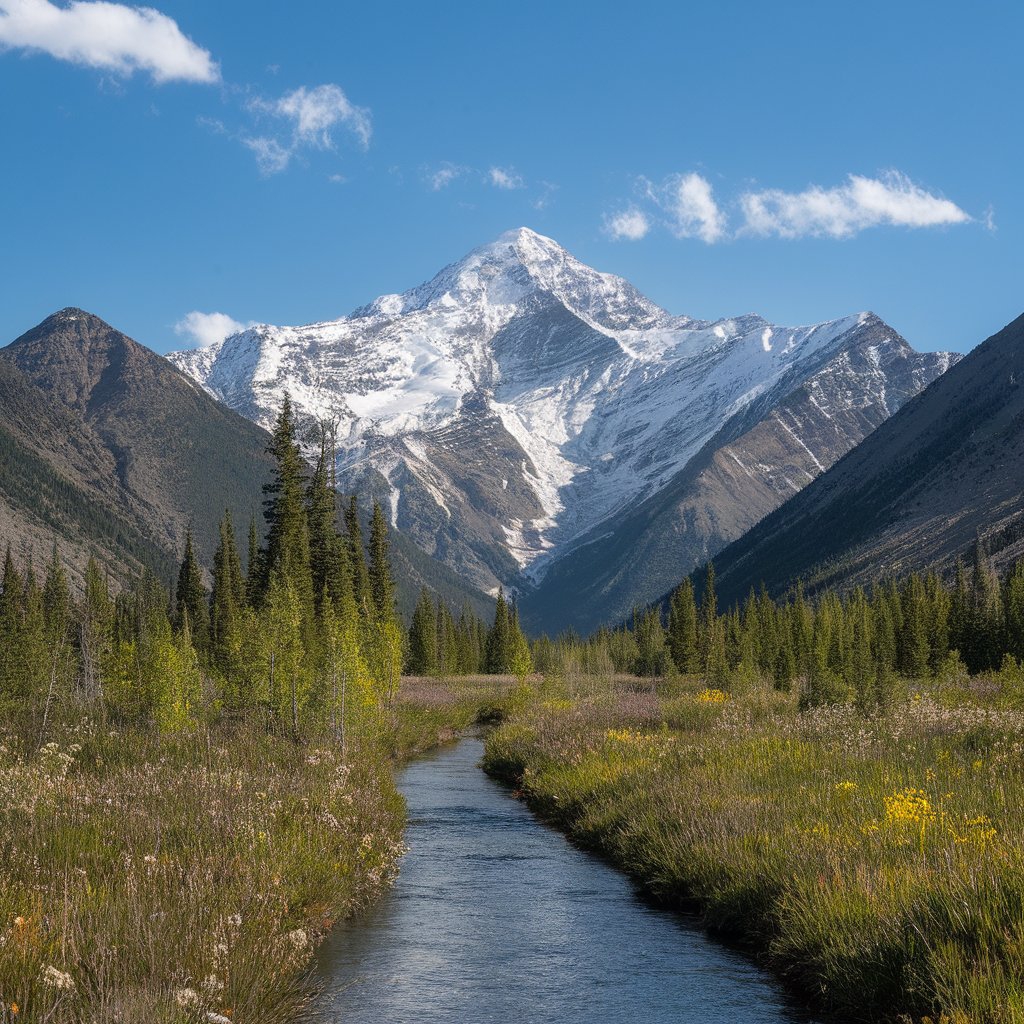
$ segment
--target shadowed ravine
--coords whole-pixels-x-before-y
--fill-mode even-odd
[[[789,1006],[783,993],[749,959],[716,945],[677,916],[644,905],[624,877],[543,825],[479,769],[482,743],[471,738],[407,768],[399,784],[409,804],[408,853],[394,891],[371,912],[339,928],[322,950],[320,968],[326,987],[322,1002],[325,1021],[383,1024],[528,1021],[564,1024],[625,1021],[753,1024],[810,1020]]]

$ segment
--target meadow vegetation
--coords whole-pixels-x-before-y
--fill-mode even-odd
[[[801,708],[800,694],[738,676],[722,689],[697,676],[651,680],[585,676],[548,682],[536,700],[487,739],[485,767],[515,785],[538,812],[630,873],[657,900],[698,910],[709,928],[752,947],[815,1004],[849,1020],[947,1021],[951,1024],[1010,1024],[1024,1017],[1024,674],[1008,664],[1005,670],[969,679],[965,674],[894,684],[886,704],[866,713],[853,702]]]
[[[253,525],[244,574],[231,520],[224,517],[209,590],[189,539],[172,596],[151,576],[117,590],[92,562],[81,594],[72,594],[56,549],[41,581],[30,559],[18,564],[8,549],[0,584],[0,1023],[97,1024],[143,1021],[273,1024],[297,1019],[313,990],[309,971],[315,947],[332,922],[375,899],[392,882],[403,847],[404,806],[392,780],[396,763],[461,731],[502,701],[507,681],[463,679],[458,694],[442,682],[400,681],[404,640],[394,604],[386,523],[378,507],[365,544],[356,507],[350,504],[340,533],[325,445],[313,476],[306,476],[287,403],[274,432],[275,477],[268,485],[264,542]]]

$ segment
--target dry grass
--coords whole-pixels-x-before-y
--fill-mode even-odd
[[[395,760],[442,741],[476,719],[486,689],[414,682],[402,688],[398,705],[373,728],[349,739],[345,755],[326,737],[299,743],[249,727],[220,725],[172,736],[103,727],[84,719],[61,727],[56,741],[37,751],[11,733],[0,744],[0,1021],[57,1024],[206,1021],[269,1024],[298,1019],[311,993],[308,970],[316,944],[335,919],[352,913],[380,895],[394,877],[402,848],[404,806],[391,777]]]

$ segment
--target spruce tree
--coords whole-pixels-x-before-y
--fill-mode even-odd
[[[486,646],[485,669],[488,674],[504,674],[510,671],[511,655],[512,651],[510,611],[504,595],[503,589],[499,588],[493,623],[487,635]]]
[[[350,586],[347,551],[337,532],[336,525],[337,514],[336,493],[331,486],[333,452],[328,443],[328,434],[325,427],[321,426],[321,440],[319,457],[307,491],[308,526],[311,572],[313,592],[319,609],[325,594],[337,606]]]
[[[279,573],[295,593],[303,615],[311,613],[313,605],[313,585],[310,567],[310,548],[305,502],[305,466],[296,438],[296,429],[290,399],[286,393],[267,451],[274,457],[275,468],[272,480],[264,486],[264,507],[268,528],[266,548],[262,566],[268,587],[272,574]]]
[[[362,535],[357,497],[352,495],[345,513],[345,519],[352,592],[361,614],[365,617],[370,616],[373,605]]]
[[[224,671],[228,671],[239,649],[241,620],[247,601],[247,590],[233,528],[230,511],[226,510],[219,528],[219,543],[214,555],[213,588],[210,600],[210,645],[214,662]]]
[[[1006,589],[1005,610],[1007,651],[1019,661],[1024,661],[1024,559],[1017,561],[1008,580]]]
[[[381,505],[375,502],[370,527],[369,550],[369,580],[374,612],[381,621],[389,621],[395,618],[394,582],[391,573],[389,554],[388,526]]]
[[[208,649],[209,639],[209,610],[208,597],[202,576],[202,572],[195,554],[191,528],[187,531],[185,550],[178,575],[175,596],[175,627],[180,631],[187,625],[196,647],[204,652]]]
[[[671,656],[677,670],[681,673],[692,674],[698,671],[699,661],[698,619],[692,581],[688,576],[673,593],[670,599],[668,632],[667,641]]]
[[[412,675],[425,676],[436,675],[438,668],[438,636],[435,606],[428,590],[423,587],[412,616],[408,639],[408,672]]]

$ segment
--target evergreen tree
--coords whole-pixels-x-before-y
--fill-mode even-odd
[[[178,575],[175,598],[175,627],[179,630],[183,630],[187,624],[192,638],[199,650],[207,651],[209,642],[209,610],[208,597],[202,576],[202,571],[196,558],[194,549],[192,532],[189,528],[186,537],[185,551]]]
[[[371,520],[369,546],[369,581],[374,612],[377,617],[383,621],[393,620],[395,616],[394,585],[389,562],[389,551],[388,526],[381,506],[375,502]]]
[[[253,608],[257,607],[263,592],[265,577],[265,568],[263,564],[263,553],[260,547],[258,533],[255,518],[251,516],[248,537],[248,548],[246,568],[246,602],[249,607]]]
[[[357,496],[352,496],[346,510],[345,517],[352,591],[359,610],[364,617],[370,615],[373,605],[360,522]]]
[[[337,515],[336,494],[330,484],[333,465],[333,450],[328,444],[328,432],[322,424],[320,451],[315,471],[310,479],[307,495],[310,560],[313,591],[319,608],[325,594],[337,606],[350,586],[349,567],[346,546],[337,533],[336,524]]]
[[[411,620],[408,641],[408,670],[410,674],[423,676],[436,675],[438,668],[438,626],[434,603],[427,589],[423,588],[421,592]]]
[[[313,608],[313,594],[308,527],[305,506],[305,467],[296,438],[296,430],[290,399],[286,393],[267,451],[274,457],[275,467],[273,479],[262,488],[266,496],[264,507],[268,528],[266,548],[262,566],[268,587],[273,573],[279,573],[294,592],[304,615]]]
[[[487,635],[486,646],[485,669],[488,674],[507,674],[511,668],[513,648],[511,630],[511,615],[503,590],[499,588],[493,623]]]
[[[247,587],[243,574],[230,513],[227,509],[219,528],[219,543],[214,555],[213,588],[210,600],[210,644],[214,663],[224,671],[229,671],[234,661],[240,654],[241,620],[247,601]]]
[[[1006,635],[1006,650],[1019,661],[1024,661],[1024,558],[1016,563],[1007,583],[1005,605]]]
[[[668,636],[667,642],[674,665],[679,672],[687,674],[697,673],[699,665],[698,619],[692,580],[687,577],[673,593],[670,599]]]

